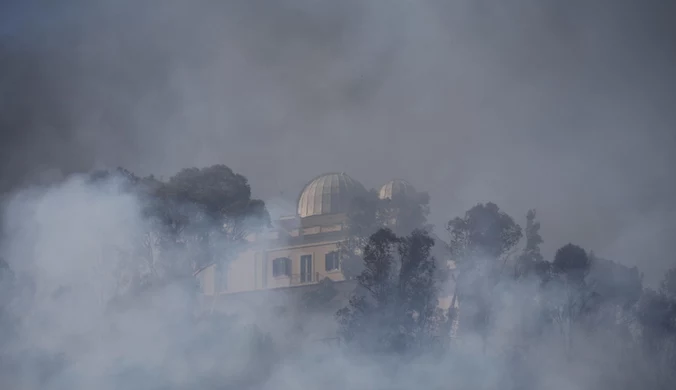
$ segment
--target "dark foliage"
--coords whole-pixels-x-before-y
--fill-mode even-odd
[[[447,223],[447,229],[450,235],[450,247],[451,257],[458,260],[462,259],[481,258],[497,259],[506,254],[519,242],[522,236],[522,228],[514,222],[513,218],[501,211],[495,203],[477,204],[466,212],[464,218],[455,218]]]
[[[343,342],[366,356],[410,357],[442,350],[449,344],[451,319],[459,319],[461,330],[482,336],[484,351],[503,353],[512,359],[503,385],[507,388],[535,388],[537,372],[530,371],[533,357],[529,349],[547,338],[568,358],[560,364],[595,362],[585,355],[584,343],[596,342],[597,337],[610,337],[622,355],[613,357],[627,370],[632,370],[633,358],[649,365],[641,369],[656,378],[647,388],[669,388],[676,379],[676,268],[667,272],[657,291],[643,288],[640,270],[600,258],[571,243],[559,249],[551,262],[544,259],[540,249],[543,240],[534,210],[528,211],[525,231],[493,203],[479,204],[446,225],[451,239],[449,251],[456,264],[454,300],[461,302],[459,310],[453,306],[446,315],[439,308],[439,295],[447,270],[434,253],[435,241],[426,222],[428,199],[425,193],[405,199],[380,200],[374,190],[355,199],[347,215],[349,238],[342,246],[342,271],[358,285],[347,306],[336,313]],[[133,259],[149,263],[150,275],[136,275],[132,289],[110,302],[109,311],[113,313],[143,304],[180,282],[197,292],[194,272],[228,260],[240,247],[247,235],[270,222],[262,200],[253,199],[247,180],[221,164],[203,169],[187,168],[165,182],[150,176],[143,179],[124,169],[94,172],[87,179],[95,185],[117,180],[124,190],[133,192],[141,199],[150,228]],[[172,318],[190,331],[180,352],[197,362],[206,358],[214,363],[208,370],[196,365],[186,368],[195,374],[185,386],[205,388],[255,388],[266,381],[279,357],[270,337],[255,328],[242,327],[231,318],[217,316],[195,319],[191,308],[199,303],[193,300],[180,309],[185,318]],[[10,302],[15,282],[10,266],[0,258],[0,348],[12,337],[13,320]],[[337,303],[340,292],[328,278],[302,297],[302,310],[316,315]],[[39,369],[39,380],[49,380],[72,364],[65,355],[47,355],[27,358]],[[111,379],[118,385],[149,383],[161,372],[142,372],[134,367],[119,367],[119,375]],[[524,312],[507,313],[508,318],[518,320],[518,329],[509,335],[505,344],[494,348],[491,335],[503,325],[500,316],[515,308]],[[211,341],[225,335],[235,341],[227,351]],[[66,287],[56,292],[53,299],[64,299],[70,292]],[[522,253],[512,256],[521,238],[525,238]],[[506,302],[505,297],[521,299],[521,303]],[[533,296],[514,293],[523,288]],[[155,248],[165,254],[156,257]]]
[[[347,224],[348,238],[340,244],[341,270],[347,279],[355,279],[364,269],[362,257],[362,251],[368,241],[368,238],[377,231],[382,224],[378,217],[378,205],[380,201],[376,192],[372,190],[352,200],[347,213]]]
[[[446,226],[450,236],[449,252],[457,266],[455,272],[457,299],[463,304],[463,309],[460,313],[460,322],[466,325],[462,328],[475,330],[484,340],[484,348],[490,326],[494,309],[493,305],[497,298],[496,286],[505,275],[505,266],[513,250],[522,237],[521,227],[494,203],[477,204],[466,212],[464,217],[451,220]]]
[[[642,279],[637,267],[629,268],[609,260],[596,257],[592,251],[589,255],[590,269],[586,279],[588,283],[605,303],[620,305],[623,309],[628,309],[635,305],[641,296],[643,289]]]
[[[663,279],[660,284],[659,292],[663,295],[669,298],[669,299],[676,300],[676,268],[672,268],[664,275]]]
[[[416,230],[408,237],[398,237],[390,229],[381,229],[372,235],[364,250],[364,271],[357,277],[358,287],[346,308],[340,310],[337,315],[342,326],[341,335],[347,344],[362,350],[377,353],[393,353],[402,354],[428,351],[445,336],[442,332],[446,319],[438,307],[438,287],[434,282],[436,267],[435,259],[429,254],[435,242],[424,230]]]
[[[644,350],[647,359],[652,368],[652,377],[656,388],[672,388],[676,378],[676,300],[669,289],[673,278],[676,273],[676,269],[672,269],[665,274],[658,292],[647,288],[638,302],[636,309],[636,315],[641,331],[641,346]]]
[[[676,301],[661,293],[650,289],[646,289],[639,304],[638,311],[638,317],[646,332],[643,336],[660,339],[670,335],[676,334]]]
[[[237,245],[242,243],[248,234],[256,231],[271,222],[263,201],[252,198],[248,181],[244,176],[235,173],[225,165],[216,165],[204,168],[190,168],[182,170],[165,182],[158,180],[153,176],[142,178],[123,168],[119,168],[114,171],[95,171],[88,176],[89,183],[103,183],[111,179],[121,180],[123,189],[134,192],[143,202],[145,215],[155,226],[156,231],[150,233],[157,237],[148,244],[164,247],[165,252],[177,253],[181,252],[189,263],[174,263],[169,268],[176,277],[187,277],[211,265],[227,260],[222,254],[236,252]]]
[[[347,213],[347,223],[348,239],[342,243],[340,248],[341,258],[341,270],[348,279],[353,279],[363,271],[363,261],[362,250],[367,243],[371,235],[381,228],[389,228],[395,235],[404,236],[409,234],[416,229],[432,230],[427,223],[427,217],[429,213],[429,195],[425,193],[415,193],[393,199],[380,199],[377,191],[371,190],[353,199]]]
[[[557,250],[552,266],[552,272],[563,277],[569,282],[580,284],[584,282],[584,280],[590,269],[591,261],[585,250],[578,246],[572,244],[568,244]]]
[[[392,199],[383,199],[379,200],[377,213],[379,222],[390,229],[398,236],[404,236],[409,234],[416,229],[423,229],[430,230],[431,226],[427,225],[427,217],[429,214],[429,195],[425,192],[416,192],[407,196],[395,197]]]
[[[527,214],[527,222],[525,230],[525,246],[521,255],[517,260],[515,271],[516,277],[527,276],[533,273],[541,275],[546,271],[543,257],[540,250],[540,245],[544,242],[539,232],[540,228],[540,223],[535,221],[536,215],[535,210],[529,210]]]

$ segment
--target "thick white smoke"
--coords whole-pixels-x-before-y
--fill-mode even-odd
[[[120,375],[131,375],[126,370],[152,373],[152,384],[168,383],[179,384],[190,380],[185,374],[192,363],[186,360],[186,341],[193,338],[192,315],[198,310],[190,290],[181,285],[170,284],[144,294],[135,294],[129,291],[131,280],[150,271],[138,255],[141,242],[150,227],[141,215],[141,204],[137,198],[123,191],[117,181],[88,185],[83,178],[73,177],[56,186],[22,191],[13,196],[7,203],[5,226],[7,234],[3,241],[3,254],[16,275],[16,295],[18,300],[13,307],[13,313],[19,321],[15,336],[10,345],[11,354],[24,372],[19,377],[20,382],[29,388],[63,388],[88,389],[120,388]],[[42,359],[56,359],[51,363],[58,374],[47,383],[39,382],[46,368],[38,364]],[[127,301],[115,306],[116,299],[127,296]]]
[[[482,355],[480,344],[471,337],[455,346],[449,355],[433,358],[403,360],[388,355],[376,358],[351,354],[339,347],[296,336],[291,342],[284,342],[289,330],[300,323],[299,319],[269,315],[284,298],[254,302],[235,329],[230,322],[218,322],[215,316],[206,323],[197,321],[201,309],[191,290],[182,284],[172,284],[141,293],[128,291],[130,279],[149,271],[138,251],[143,237],[152,227],[142,216],[142,203],[114,180],[93,185],[77,175],[53,186],[28,189],[14,194],[5,205],[5,236],[2,243],[2,253],[16,274],[13,314],[18,320],[15,334],[6,352],[17,370],[3,379],[3,388],[52,389],[178,388],[200,385],[208,388],[229,385],[245,389],[253,383],[260,388],[307,389],[319,387],[333,389],[394,388],[409,389],[421,385],[425,388],[495,388],[505,376],[504,357]],[[265,322],[264,328],[274,336],[275,348],[261,350],[250,324]],[[330,312],[325,317],[309,315],[305,325],[323,326],[335,320]],[[518,326],[519,313],[511,312],[503,327],[508,330]],[[496,334],[499,338],[512,336]]]
[[[140,174],[166,175],[185,167],[224,163],[245,174],[266,199],[280,197],[291,204],[305,180],[323,171],[344,170],[375,186],[390,175],[410,179],[433,196],[431,221],[439,225],[479,201],[495,201],[515,215],[533,206],[542,211],[546,253],[570,240],[642,270],[652,285],[674,261],[673,111],[672,53],[663,24],[668,6],[642,8],[631,1],[582,2],[469,0],[449,1],[309,1],[305,0],[224,2],[102,2],[74,0],[35,7],[19,5],[0,13],[0,95],[0,128],[16,132],[2,140],[0,188],[5,189],[22,182],[32,173],[48,183],[60,180],[58,168],[68,172],[121,164]],[[132,281],[151,272],[139,249],[152,226],[141,214],[142,203],[114,182],[92,185],[76,176],[61,183],[14,192],[4,204],[1,254],[17,276],[10,308],[17,321],[2,354],[0,387],[11,389],[203,388],[225,386],[239,390],[251,385],[284,390],[326,387],[330,389],[400,388],[487,389],[506,387],[515,378],[546,389],[648,388],[649,358],[623,344],[630,336],[573,329],[576,360],[569,360],[567,340],[557,326],[534,338],[536,283],[500,284],[488,293],[496,304],[486,339],[468,330],[446,355],[433,361],[351,356],[338,347],[321,346],[302,337],[284,339],[303,320],[275,315],[273,300],[256,302],[237,323],[209,324],[194,320],[200,308],[190,286],[175,283],[141,294],[129,291]],[[253,322],[262,323],[282,351],[258,350]]]

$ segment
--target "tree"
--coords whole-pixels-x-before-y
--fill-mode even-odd
[[[451,257],[456,264],[456,282],[457,298],[463,306],[460,322],[465,328],[472,329],[479,333],[483,340],[485,349],[491,319],[492,305],[494,301],[494,290],[501,277],[507,261],[516,245],[522,237],[522,231],[520,226],[516,224],[512,217],[501,211],[495,203],[477,204],[466,212],[463,218],[458,217],[448,222],[447,229],[450,235],[449,249]]]
[[[177,203],[196,206],[203,216],[219,224],[229,224],[235,234],[241,235],[246,233],[245,227],[258,226],[269,221],[269,217],[262,201],[251,197],[251,190],[247,179],[243,176],[235,173],[225,165],[214,165],[206,168],[192,168],[184,169],[171,177],[162,192],[172,201]]]
[[[353,343],[364,348],[390,350],[392,345],[382,345],[391,343],[391,335],[387,334],[394,331],[393,308],[391,301],[394,297],[395,288],[394,283],[395,250],[399,240],[390,230],[382,229],[373,234],[364,248],[364,269],[357,277],[358,289],[350,298],[348,307],[338,310],[337,315],[341,328],[340,334],[347,344]],[[383,337],[385,333],[387,338]]]
[[[676,377],[676,297],[674,297],[672,288],[676,275],[676,267],[666,272],[657,292],[646,288],[636,308],[636,316],[641,329],[641,342],[653,369],[655,381],[665,389],[672,388]]]
[[[252,198],[250,187],[245,177],[235,173],[225,165],[215,165],[204,168],[191,168],[182,170],[165,182],[150,176],[142,178],[123,168],[112,171],[96,171],[89,175],[89,183],[95,185],[113,180],[120,180],[122,190],[134,193],[142,203],[142,211],[147,223],[147,229],[132,252],[125,255],[129,257],[124,270],[120,270],[120,278],[125,280],[131,295],[148,288],[181,281],[197,290],[197,282],[194,275],[203,269],[212,265],[220,266],[233,257],[246,242],[246,236],[269,224],[269,217],[263,201]]]
[[[457,217],[447,223],[447,230],[450,235],[450,251],[453,259],[475,259],[479,258],[498,259],[507,255],[521,239],[523,234],[520,226],[514,222],[513,218],[501,211],[495,203],[477,204],[466,212],[464,218]]]
[[[552,271],[560,277],[565,278],[566,282],[579,285],[584,282],[585,278],[590,271],[591,261],[585,250],[578,246],[569,243],[557,250],[552,266]]]
[[[347,220],[346,224],[347,232],[347,239],[339,244],[339,248],[341,267],[342,272],[346,279],[354,279],[364,271],[363,255],[362,251],[368,242],[370,236],[376,232],[384,223],[379,219],[378,206],[379,202],[378,195],[374,190],[372,190],[353,199],[350,204],[347,213]]]
[[[577,325],[586,317],[595,312],[599,305],[598,294],[591,286],[587,284],[585,279],[590,269],[591,261],[587,253],[583,248],[570,243],[558,249],[551,267],[551,278],[544,287],[546,290],[544,296],[545,308],[552,320],[558,325],[565,342],[567,357],[571,357],[573,338],[573,332]]]
[[[650,289],[646,289],[639,304],[638,311],[639,321],[643,327],[645,339],[652,338],[656,340],[662,340],[676,334],[676,302],[661,292],[657,292]]]
[[[436,260],[431,254],[432,249],[435,244],[434,240],[430,237],[427,231],[418,229],[413,231],[410,235],[401,239],[399,250],[401,265],[399,277],[399,285],[402,307],[407,315],[402,318],[408,320],[408,326],[404,325],[404,331],[413,338],[409,342],[413,344],[415,348],[422,350],[429,350],[435,341],[446,338],[450,333],[440,333],[447,328],[443,324],[449,319],[445,319],[439,307],[438,295],[440,290],[437,275],[440,271]]]
[[[363,271],[363,257],[361,251],[369,240],[369,237],[381,228],[389,228],[396,236],[403,236],[408,235],[416,229],[423,229],[431,231],[431,227],[427,223],[427,217],[429,213],[429,195],[424,192],[419,192],[405,196],[396,197],[392,199],[380,199],[377,190],[372,190],[353,199],[347,212],[347,239],[340,246],[342,272],[346,278],[353,279]]]
[[[445,317],[438,307],[437,293],[438,289],[434,282],[436,263],[430,252],[435,241],[423,230],[416,230],[408,237],[397,237],[391,230],[383,228],[373,234],[364,249],[365,270],[357,277],[358,287],[350,299],[348,306],[337,313],[341,327],[341,335],[346,343],[370,352],[381,353],[393,352],[402,354],[428,351],[438,337]]]
[[[604,259],[596,256],[592,250],[589,255],[590,268],[586,280],[589,285],[593,287],[594,291],[598,294],[600,302],[605,305],[617,306],[624,311],[627,311],[636,304],[640,298],[643,291],[642,275],[639,272],[637,267],[628,267],[610,260]]]
[[[669,298],[669,299],[676,300],[676,268],[672,268],[666,272],[660,284],[659,292],[663,295]]]
[[[262,200],[251,198],[251,190],[247,180],[244,176],[235,173],[224,165],[215,165],[201,169],[195,168],[184,169],[170,178],[168,182],[158,184],[152,194],[156,202],[155,215],[174,237],[174,241],[190,256],[192,272],[196,272],[209,266],[224,261],[236,252],[236,246],[245,242],[246,236],[269,224],[269,215]]]
[[[429,214],[429,195],[425,192],[416,192],[403,196],[396,196],[392,199],[380,199],[377,203],[377,208],[378,220],[381,226],[389,228],[398,236],[403,236],[411,234],[413,230],[420,229],[431,230],[431,226],[427,224],[427,217]]]
[[[527,222],[525,230],[525,237],[526,241],[525,246],[521,255],[518,259],[515,270],[516,277],[525,276],[533,272],[540,273],[544,270],[543,265],[544,260],[540,250],[540,246],[544,241],[539,233],[540,227],[540,223],[535,221],[536,215],[536,211],[534,209],[527,211]]]
[[[246,234],[263,226],[269,222],[269,216],[262,201],[251,197],[251,190],[247,180],[244,176],[235,173],[229,168],[224,165],[216,165],[201,169],[195,168],[184,169],[172,177],[165,183],[157,188],[154,195],[163,201],[162,205],[165,209],[167,222],[177,224],[178,229],[190,229],[191,234],[198,234],[215,227],[228,233],[233,240],[239,240],[245,238]]]

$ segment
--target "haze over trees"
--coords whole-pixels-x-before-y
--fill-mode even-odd
[[[429,213],[429,195],[424,192],[417,192],[392,199],[380,199],[378,192],[373,189],[353,199],[347,213],[347,223],[348,239],[340,246],[342,269],[347,278],[351,279],[360,274],[363,269],[362,253],[361,252],[368,242],[371,235],[382,228],[389,228],[395,235],[402,236],[407,235],[416,229],[432,229],[427,223],[427,217]]]
[[[424,230],[414,230],[410,236],[398,237],[391,230],[383,228],[372,235],[364,248],[364,271],[357,277],[358,287],[350,299],[348,307],[340,310],[337,314],[341,324],[341,336],[351,346],[374,353],[418,353],[442,346],[450,335],[446,327],[447,319],[438,305],[438,287],[435,283],[436,262],[430,251],[435,242]]]
[[[247,234],[256,232],[269,224],[270,218],[262,200],[252,198],[250,187],[246,178],[224,165],[216,165],[204,168],[190,168],[182,170],[164,182],[152,177],[140,178],[127,170],[119,169],[113,172],[93,172],[89,179],[95,181],[113,177],[123,180],[123,188],[140,196],[144,203],[144,214],[150,222],[150,227],[142,241],[140,255],[147,266],[146,275],[136,275],[133,284],[164,283],[168,280],[183,279],[188,283],[195,283],[194,274],[211,265],[222,263],[236,256],[239,245],[243,243]]]
[[[450,236],[449,252],[450,257],[457,265],[456,283],[457,299],[463,302],[463,308],[461,321],[470,324],[469,328],[474,329],[480,334],[485,345],[491,320],[492,306],[496,299],[495,294],[498,283],[507,271],[507,262],[512,252],[522,236],[522,230],[509,215],[500,210],[498,206],[492,203],[476,205],[466,212],[463,218],[457,217],[448,222],[447,229]]]
[[[63,267],[91,268],[95,274],[73,268],[73,277],[59,270],[59,281],[54,286],[33,284],[30,264],[13,263],[22,272],[17,276],[6,261],[0,262],[0,362],[3,388],[61,388],[73,380],[83,378],[81,357],[89,355],[106,363],[106,382],[114,387],[217,388],[229,385],[245,386],[260,382],[266,376],[254,375],[255,367],[268,367],[274,357],[274,348],[269,337],[253,326],[242,324],[232,317],[195,315],[199,302],[196,272],[209,265],[227,261],[236,256],[247,234],[258,231],[270,222],[264,202],[252,197],[247,179],[222,164],[209,167],[184,169],[164,182],[152,176],[142,178],[125,169],[98,171],[79,177],[68,178],[50,188],[37,188],[34,194],[18,194],[15,203],[39,201],[31,212],[51,212],[39,203],[40,198],[48,199],[46,205],[62,196],[106,200],[97,206],[81,205],[99,218],[111,218],[112,213],[122,214],[128,226],[118,226],[115,221],[92,226],[118,236],[118,240],[92,231],[91,241],[74,242],[55,253],[30,253],[33,245],[55,246],[50,235],[37,236],[35,245],[28,242],[19,246],[37,267],[63,262]],[[70,334],[77,340],[73,348],[56,348],[26,350],[26,339],[38,334],[29,324],[37,314],[71,324],[66,309],[80,303],[92,318],[79,320],[86,327],[90,321],[102,321],[106,325],[81,334],[79,327],[54,332]],[[140,353],[139,345],[146,342],[157,346],[159,355],[148,351],[147,362],[125,362],[124,355]],[[166,364],[178,364],[194,374],[186,377],[167,376]],[[209,340],[224,338],[238,341],[230,344],[228,350],[218,350]],[[171,334],[176,340],[149,343],[155,332]],[[101,252],[101,260],[81,258],[79,264],[61,256],[87,256]],[[101,294],[95,299],[78,299],[78,294]],[[84,229],[65,220],[64,229]],[[162,356],[167,348],[175,349],[172,358]],[[107,357],[106,349],[121,349]],[[40,271],[42,281],[51,276]],[[5,232],[12,234],[12,227],[5,226]],[[200,362],[218,359],[206,366]],[[79,274],[87,275],[81,284]],[[102,354],[88,348],[103,349]],[[93,335],[101,341],[88,340]],[[89,282],[102,284],[88,287]],[[241,360],[245,353],[251,358]]]
[[[331,388],[358,388],[330,375],[368,370],[370,388],[410,387],[424,383],[424,388],[485,388],[536,389],[567,385],[599,389],[670,389],[676,381],[676,268],[668,271],[657,289],[644,287],[639,269],[625,267],[572,243],[563,246],[548,260],[539,248],[544,241],[534,209],[526,212],[524,229],[495,203],[480,203],[447,223],[448,246],[443,248],[426,221],[429,199],[424,194],[405,201],[380,200],[374,191],[355,201],[349,210],[347,226],[352,236],[342,249],[350,254],[341,258],[343,269],[357,284],[348,301],[338,312],[324,313],[320,308],[339,293],[328,281],[300,299],[301,315],[323,316],[321,320],[338,325],[340,344],[320,347],[305,339],[298,328],[298,349],[280,351],[272,337],[239,317],[215,313],[195,312],[199,305],[194,273],[207,266],[229,261],[243,248],[246,235],[266,227],[271,222],[263,201],[253,197],[247,179],[222,164],[210,167],[185,169],[165,181],[152,176],[143,178],[123,169],[90,173],[79,187],[72,187],[57,196],[74,196],[72,189],[104,189],[139,199],[140,229],[130,227],[131,245],[103,248],[115,254],[105,258],[122,265],[115,281],[124,287],[107,296],[101,295],[101,313],[92,337],[73,333],[65,351],[57,347],[29,350],[21,347],[36,313],[54,315],[53,310],[67,310],[83,287],[76,282],[43,292],[29,281],[31,275],[11,269],[19,264],[0,260],[0,359],[3,388],[83,388],[79,381],[91,374],[113,387],[138,388],[264,389],[273,385],[285,389],[312,371],[310,388],[322,383]],[[453,305],[446,311],[439,307],[441,292],[452,284]],[[69,242],[67,254],[92,243]],[[27,253],[23,255],[51,258],[52,253]],[[86,362],[101,362],[100,372]],[[143,360],[129,357],[143,352]],[[396,381],[418,377],[413,383]],[[449,270],[447,260],[452,260],[456,267]]]
[[[540,228],[540,223],[536,221],[536,211],[533,209],[527,212],[526,219],[527,219],[525,231],[525,243],[522,254],[517,260],[517,264],[515,268],[515,274],[517,277],[530,275],[533,272],[537,272],[541,273],[546,271],[543,257],[540,250],[540,245],[544,242],[539,232]]]

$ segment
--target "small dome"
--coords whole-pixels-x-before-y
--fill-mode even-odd
[[[379,195],[379,199],[385,199],[396,200],[408,198],[413,196],[416,192],[413,186],[405,180],[396,179],[387,183],[380,188]]]
[[[329,214],[334,214],[346,212],[350,203],[355,196],[365,192],[365,190],[361,183],[353,179],[345,173],[328,173],[315,178],[306,185],[300,195],[298,203],[298,214],[301,218],[318,215]]]

